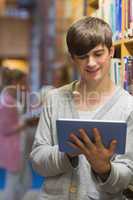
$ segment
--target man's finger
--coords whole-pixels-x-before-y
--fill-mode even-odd
[[[110,145],[109,148],[110,155],[112,156],[115,152],[117,144],[117,141],[115,140],[113,140]]]
[[[96,146],[100,148],[104,148],[104,145],[103,145],[101,136],[99,130],[97,128],[93,128],[93,133]]]
[[[77,149],[77,147],[74,143],[70,141],[66,141],[66,144],[74,148],[75,149]]]
[[[84,143],[82,141],[82,137],[81,140],[78,138],[79,137],[74,134],[70,134],[70,138],[69,136],[70,140],[71,141],[75,144],[73,145],[77,145],[75,146],[82,152],[86,152],[86,148]]]
[[[87,131],[83,129],[79,129],[80,135],[80,137],[83,142],[88,149],[95,147],[94,146],[94,145],[88,136],[86,132]]]

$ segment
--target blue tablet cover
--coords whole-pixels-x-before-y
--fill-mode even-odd
[[[72,147],[67,144],[67,141],[71,141],[69,139],[69,134],[72,132],[74,132],[78,137],[79,135],[78,129],[82,128],[86,129],[87,133],[89,137],[92,141],[94,140],[92,130],[93,127],[98,128],[101,134],[102,140],[105,147],[109,147],[110,142],[114,139],[118,140],[117,141],[117,145],[116,152],[118,154],[124,154],[125,150],[126,140],[127,126],[126,122],[122,121],[110,121],[104,120],[106,121],[100,120],[92,120],[74,119],[60,119],[56,120],[57,133],[58,137],[59,150],[62,152],[69,152],[73,153],[78,151],[78,150]]]

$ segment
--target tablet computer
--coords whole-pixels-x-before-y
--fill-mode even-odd
[[[78,151],[78,149],[76,149],[70,146],[67,142],[70,141],[69,136],[71,132],[75,133],[79,138],[79,129],[82,128],[86,129],[87,134],[92,141],[94,141],[93,133],[92,132],[92,128],[98,128],[101,134],[103,144],[108,148],[110,143],[113,139],[117,140],[117,144],[116,151],[117,154],[123,154],[125,153],[126,137],[127,129],[127,125],[125,121],[120,121],[100,120],[96,120],[76,119],[61,119],[61,118],[57,120],[56,121],[57,134],[58,138],[59,150],[62,152],[74,153]]]

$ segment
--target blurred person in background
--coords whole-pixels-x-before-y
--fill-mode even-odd
[[[24,129],[26,127],[22,118],[22,113],[23,105],[18,101],[17,96],[17,87],[20,86],[19,91],[21,86],[26,84],[26,74],[18,70],[11,70],[2,66],[0,69],[1,84],[0,89],[1,89],[0,94],[0,110],[1,114],[0,123],[0,167],[6,170],[6,181],[4,193],[4,200],[21,200],[31,185],[31,176],[27,161],[26,150],[27,135]]]
[[[17,93],[15,94],[17,101],[17,106],[19,114],[19,121],[20,123],[19,128],[18,128],[21,134],[21,143],[22,161],[22,165],[23,167],[20,173],[20,190],[19,194],[23,197],[26,192],[31,188],[32,183],[32,179],[31,170],[29,164],[29,154],[31,150],[33,138],[32,140],[32,134],[30,131],[30,126],[31,128],[32,124],[30,124],[25,116],[25,114],[28,110],[29,109],[28,107],[30,102],[28,102],[29,100],[30,94],[29,87],[27,81],[27,72],[26,70],[14,69],[13,71],[12,69],[12,74],[13,78],[12,79],[12,85],[13,85],[17,86]],[[20,94],[18,96],[18,89]]]

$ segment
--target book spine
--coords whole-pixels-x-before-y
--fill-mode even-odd
[[[131,0],[130,13],[130,29],[133,29],[133,0]]]
[[[130,24],[131,16],[131,8],[130,10],[131,4],[131,0],[128,0],[128,30],[130,28]]]
[[[133,95],[133,57],[129,57],[127,65],[128,65],[128,89],[129,93]]]
[[[125,70],[124,71],[124,86],[123,84],[124,89],[128,91],[128,64],[127,66],[128,57],[124,57]]]
[[[113,34],[114,36],[115,30],[115,19],[116,21],[115,16],[115,9],[114,0],[112,0],[110,3],[110,16],[111,26]]]
[[[124,17],[125,15],[124,20],[125,18],[124,23],[125,37],[128,37],[126,35],[128,34],[126,33],[128,29],[128,4],[128,0],[127,1],[125,0],[124,1]]]
[[[116,0],[115,4],[116,10],[115,16],[116,20],[116,39],[118,39],[118,28],[119,30],[118,25],[118,21],[119,17],[118,12],[119,11],[118,6],[118,0]]]
[[[113,58],[111,61],[110,76],[111,80],[117,85],[121,85],[122,84],[121,81],[121,59],[117,58]]]
[[[116,17],[116,39],[119,39],[119,36],[122,30],[122,1],[120,0],[116,0],[115,2],[116,12],[115,17],[116,15],[115,19]]]
[[[118,0],[118,30],[120,34],[122,30],[122,1],[120,0]]]

